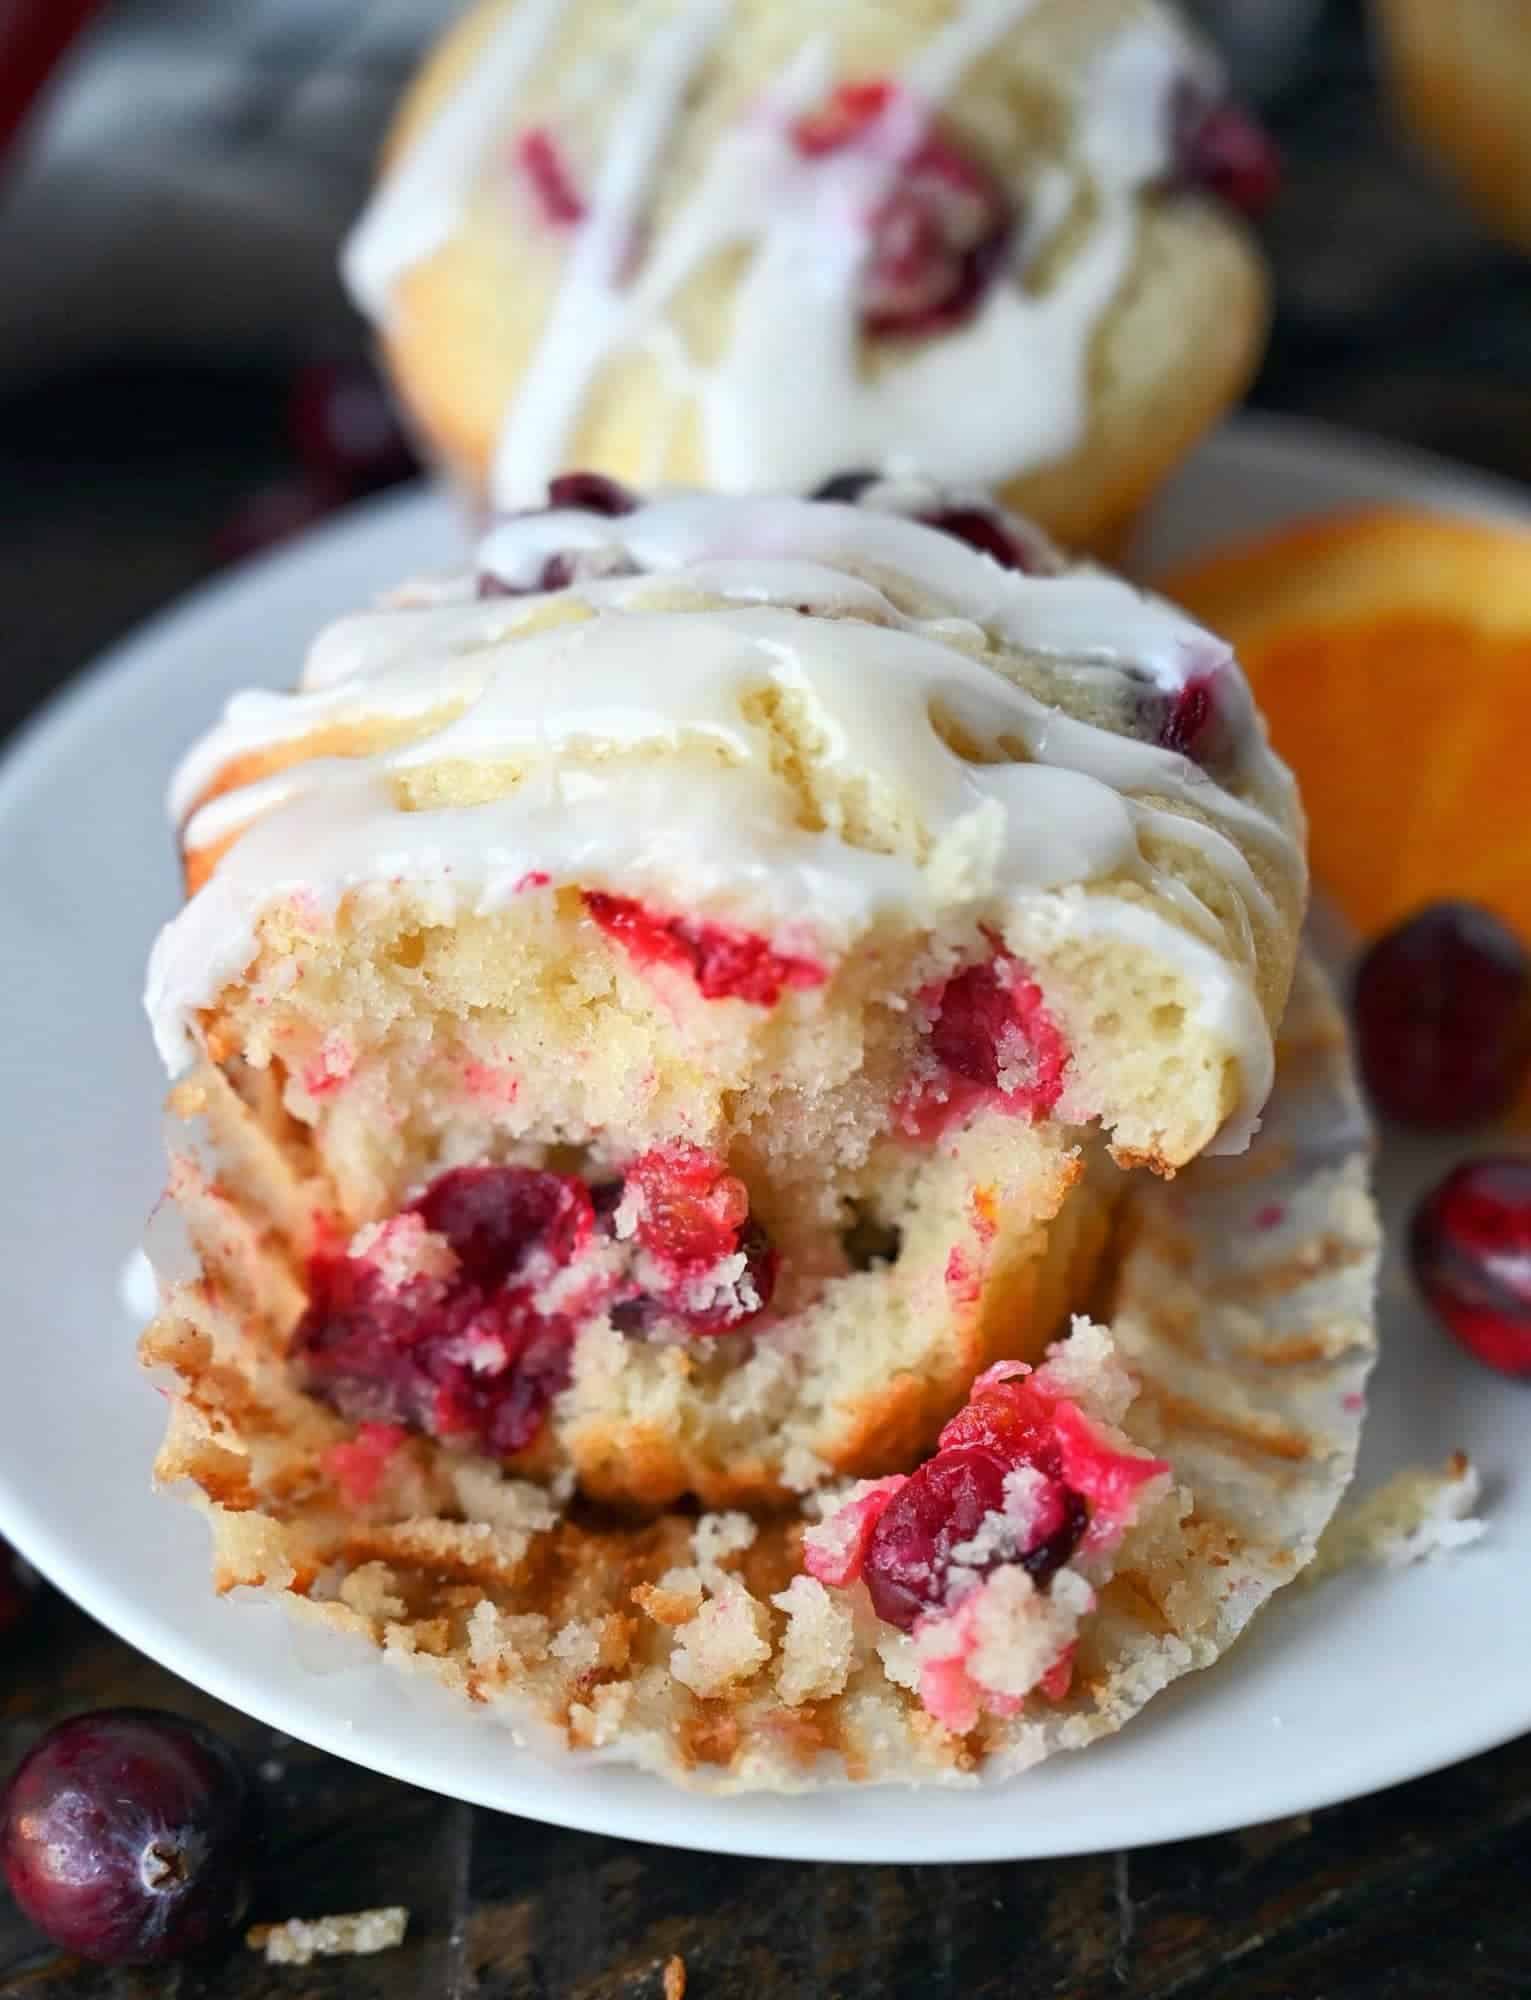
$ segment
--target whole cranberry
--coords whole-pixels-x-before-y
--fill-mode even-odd
[[[1455,1168],[1417,1208],[1410,1227],[1409,1248],[1414,1274],[1422,1292],[1450,1332],[1485,1363],[1511,1375],[1531,1375],[1531,1156],[1497,1156],[1473,1160]]]
[[[1428,907],[1378,940],[1364,958],[1355,981],[1354,1008],[1361,1069],[1374,1103],[1398,1123],[1449,1131],[1483,1122],[1506,1109],[1526,1077],[1531,1048],[1531,959],[1512,932],[1488,911],[1465,902],[1443,902]]]
[[[50,1730],[20,1764],[0,1801],[0,1862],[17,1905],[61,1948],[102,1963],[151,1964],[187,1955],[214,1941],[240,1920],[248,1903],[247,1863],[252,1831],[249,1787],[233,1752],[212,1732],[180,1717],[152,1710],[116,1709],[79,1716]]]

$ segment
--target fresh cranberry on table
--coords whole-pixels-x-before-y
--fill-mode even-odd
[[[189,1955],[217,1940],[240,1920],[246,1907],[253,1832],[250,1789],[234,1753],[211,1731],[176,1715],[151,1710],[115,1709],[82,1715],[51,1729],[22,1761],[0,1800],[0,1863],[18,1907],[62,1949],[102,1963],[151,1964]]]
[[[1354,1013],[1360,1063],[1368,1091],[1381,1112],[1400,1123],[1441,1131],[1470,1127],[1502,1113],[1516,1097],[1531,1064],[1531,958],[1512,932],[1490,912],[1466,902],[1444,902],[1429,906],[1379,939],[1363,958],[1354,986]]]
[[[1005,187],[988,169],[935,130],[928,128],[898,162],[893,183],[867,220],[868,242],[859,298],[862,329],[873,336],[926,336],[955,327],[973,316],[1003,262],[1013,233],[1014,215]],[[899,107],[898,86],[882,79],[843,83],[822,108],[797,120],[791,136],[799,154],[810,160],[856,148],[876,149],[884,125]]]
[[[1481,1157],[1458,1166],[1419,1204],[1410,1226],[1409,1251],[1415,1278],[1426,1299],[1453,1336],[1488,1365],[1512,1375],[1531,1375],[1531,1156]]]

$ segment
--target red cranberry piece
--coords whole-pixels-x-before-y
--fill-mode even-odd
[[[735,998],[767,1008],[776,1005],[784,988],[805,989],[824,983],[828,972],[814,960],[775,952],[764,936],[719,924],[663,915],[634,899],[588,890],[583,899],[591,918],[641,966],[667,964],[687,969],[705,999]]]
[[[638,498],[612,478],[594,472],[577,471],[557,476],[548,485],[548,503],[550,508],[583,511],[607,517],[622,517],[638,510]]]
[[[872,1534],[862,1571],[875,1610],[886,1622],[908,1631],[922,1614],[943,1601],[954,1548],[972,1539],[987,1516],[1003,1510],[1007,1466],[994,1454],[975,1446],[941,1452],[918,1468],[884,1510]]]
[[[925,525],[954,537],[1007,569],[1030,574],[1045,574],[1050,566],[1044,561],[1040,547],[1023,543],[998,513],[974,507],[950,509],[918,517]]]
[[[1447,1130],[1475,1125],[1505,1110],[1515,1097],[1531,1063],[1531,958],[1511,931],[1487,910],[1460,901],[1431,905],[1378,940],[1364,957],[1355,981],[1354,1008],[1361,1068],[1372,1099],[1390,1119],[1424,1128]]]
[[[305,473],[314,487],[348,498],[376,491],[412,476],[418,468],[386,390],[376,374],[363,363],[317,361],[300,369],[292,384],[287,413],[288,433]]]
[[[1200,674],[1191,677],[1172,697],[1162,713],[1157,739],[1160,747],[1199,761],[1205,761],[1210,745],[1210,736],[1216,717],[1215,674]]]
[[[535,195],[544,219],[554,227],[571,228],[584,221],[588,209],[569,175],[566,161],[553,136],[543,127],[523,133],[516,143],[515,156]]]
[[[393,1287],[367,1259],[325,1253],[310,1260],[308,1307],[292,1336],[291,1350],[307,1387],[355,1422],[398,1424],[502,1453],[520,1450],[534,1438],[554,1397],[567,1385],[577,1319],[537,1310],[534,1289],[576,1258],[591,1240],[595,1218],[587,1191],[577,1179],[527,1168],[487,1167],[453,1169],[433,1182],[411,1211],[450,1243],[459,1263],[451,1277],[416,1275]]]
[[[676,1318],[696,1334],[715,1334],[734,1329],[766,1307],[774,1289],[779,1259],[765,1231],[750,1215],[748,1190],[718,1159],[699,1148],[680,1145],[642,1155],[629,1170],[628,1182],[641,1196],[636,1231],[638,1244],[666,1269],[668,1281],[662,1294],[643,1293],[614,1317],[617,1324],[644,1327],[660,1317]],[[743,1253],[745,1264],[743,1274],[702,1297],[719,1266]]]
[[[233,1752],[212,1732],[183,1718],[150,1710],[116,1709],[82,1715],[51,1730],[22,1761],[0,1802],[0,1857],[15,1902],[60,1948],[103,1963],[150,1964],[185,1956],[218,1939],[240,1920],[248,1903],[247,1857],[253,1834],[250,1790]]]
[[[1175,112],[1175,147],[1182,181],[1205,190],[1254,220],[1265,214],[1279,190],[1282,174],[1280,154],[1267,133],[1247,111],[1230,101],[1210,101],[1191,87],[1182,92]]]
[[[937,999],[930,1037],[933,1051],[947,1069],[972,1083],[997,1090],[1021,1107],[1043,1115],[1052,1109],[1061,1094],[1068,1055],[1066,1044],[1043,1004],[1041,991],[1017,959],[1003,952],[986,962],[971,966],[949,980]]]
[[[1497,1156],[1470,1161],[1456,1168],[1418,1207],[1411,1223],[1409,1246],[1414,1275],[1423,1294],[1453,1336],[1488,1365],[1511,1375],[1531,1375],[1531,1156]]]
[[[940,1450],[977,1446],[992,1451],[1012,1467],[1026,1463],[1055,1481],[1062,1478],[1062,1457],[1050,1407],[1020,1379],[994,1385],[957,1412],[940,1433]]]
[[[574,1177],[514,1166],[482,1166],[453,1169],[437,1178],[413,1207],[431,1230],[446,1237],[467,1278],[481,1285],[498,1285],[519,1274],[533,1253],[542,1253],[558,1269],[570,1263],[589,1242],[594,1216],[587,1188]]]
[[[874,336],[928,335],[960,325],[974,313],[1006,254],[1013,227],[1011,204],[1002,184],[993,174],[936,132],[929,132],[899,165],[895,182],[868,220],[869,246],[859,299],[863,331]],[[843,84],[822,109],[799,120],[792,135],[799,152],[812,159],[865,142],[894,101],[896,85],[876,80]]]

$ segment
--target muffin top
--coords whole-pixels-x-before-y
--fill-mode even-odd
[[[1110,931],[1191,969],[1239,1050],[1252,1111],[1269,1083],[1268,1029],[1283,999],[1305,886],[1299,806],[1228,648],[1171,606],[1094,567],[1067,567],[1035,529],[970,493],[857,478],[836,482],[841,500],[668,494],[644,503],[610,482],[576,474],[555,484],[550,507],[499,523],[480,547],[477,572],[410,585],[383,608],[340,621],[318,639],[297,694],[245,693],[184,761],[172,791],[195,895],[156,948],[149,999],[166,1060],[182,1060],[187,1020],[250,960],[261,911],[298,894],[322,912],[358,889],[406,891],[441,911],[501,907],[528,883],[569,882],[753,927],[783,952],[829,968],[881,923],[930,930],[959,914],[1002,929],[1018,911],[1061,934]]]

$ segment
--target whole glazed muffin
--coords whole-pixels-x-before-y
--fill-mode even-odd
[[[1036,530],[971,494],[851,478],[837,500],[672,494],[647,502],[599,477],[575,475],[487,538],[473,572],[420,585],[323,635],[295,695],[245,694],[183,764],[173,795],[193,895],[155,948],[148,998],[183,1118],[206,1125],[212,1153],[178,1143],[170,1197],[223,1268],[247,1269],[254,1346],[376,1443],[414,1431],[606,1499],[661,1506],[689,1492],[716,1506],[777,1500],[829,1477],[905,1470],[995,1360],[1032,1359],[1084,1296],[1124,1165],[1170,1173],[1207,1149],[1243,1147],[1265,1102],[1305,894],[1300,811],[1228,649],[1177,611],[1099,570],[1066,568]]]
[[[1402,115],[1414,136],[1452,174],[1489,227],[1522,249],[1531,249],[1531,12],[1518,0],[1373,0],[1384,62]]]
[[[578,464],[641,483],[805,492],[848,465],[982,483],[1072,545],[1108,548],[1156,485],[1244,387],[1262,348],[1267,301],[1261,264],[1235,210],[1262,206],[1275,176],[1268,142],[1226,99],[1215,59],[1158,0],[845,0],[828,10],[748,0],[485,0],[446,38],[405,101],[376,196],[349,243],[343,263],[354,297],[377,322],[391,370],[428,443],[467,486],[502,507],[534,506],[557,471]]]

